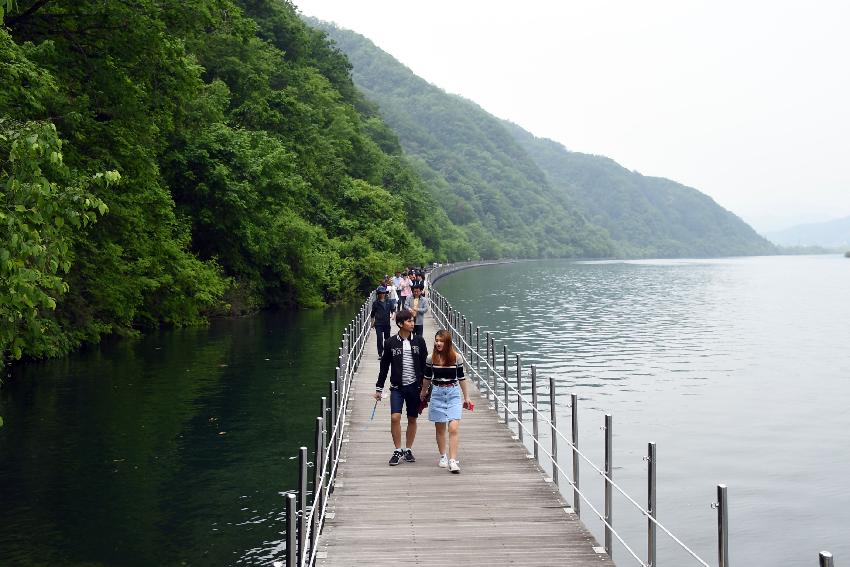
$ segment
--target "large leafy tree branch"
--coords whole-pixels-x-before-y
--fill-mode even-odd
[[[94,183],[105,187],[120,180],[120,175],[113,171],[97,174],[91,178],[75,177],[63,161],[62,144],[53,124],[40,122],[17,123],[0,117],[0,147],[8,157],[0,166],[0,177],[3,181],[3,194],[0,203],[0,317],[0,354],[16,359],[21,357],[24,347],[33,344],[49,323],[44,313],[54,310],[60,297],[69,290],[63,275],[70,271],[72,255],[71,246],[75,235],[84,231],[109,209],[87,189]]]

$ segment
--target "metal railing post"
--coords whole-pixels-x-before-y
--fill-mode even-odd
[[[323,454],[323,462],[322,460],[323,470],[326,466],[328,470],[323,472],[324,486],[322,493],[321,505],[319,508],[319,513],[323,510],[326,499],[330,494],[330,484],[331,480],[330,469],[332,464]],[[330,426],[328,419],[324,419],[323,428],[321,434],[321,442],[324,451],[328,448],[329,439],[328,432]]]
[[[335,434],[337,433],[336,429],[337,419],[337,400],[336,381],[330,381],[328,396],[330,402],[329,413],[329,423],[328,427],[329,435],[328,437],[329,441],[328,445],[329,457],[329,483],[331,482],[332,468],[336,460],[337,440]],[[339,374],[339,368],[337,368],[337,377]]]
[[[657,520],[656,499],[656,444],[649,441],[647,458],[648,466],[648,498],[647,511],[649,514],[648,522],[647,551],[647,563],[648,567],[657,567],[656,550],[656,538],[657,528],[656,524],[653,520]]]
[[[285,563],[286,567],[296,567],[296,525],[295,521],[297,514],[296,496],[290,493],[285,495],[286,532],[286,542]]]
[[[464,315],[462,316],[463,332],[463,338],[462,353],[465,360],[467,355],[467,343],[468,339],[467,330],[467,325],[466,316]]]
[[[321,399],[321,411],[320,415],[323,419],[320,435],[321,458],[322,470],[319,474],[323,475],[320,477],[323,483],[327,483],[324,469],[326,462],[326,457],[325,452],[327,447],[325,433],[328,427],[328,414],[329,406],[327,397],[323,396]],[[322,497],[322,494],[317,494],[316,497]],[[322,507],[320,505],[319,510],[321,511]]]
[[[823,551],[819,553],[819,567],[834,567],[833,559],[833,555],[829,552]]]
[[[522,388],[521,368],[522,362],[520,354],[516,354],[516,378],[517,400],[517,412],[518,434],[518,439],[522,442],[524,438],[522,425],[523,419]]]
[[[489,403],[491,393],[490,390],[490,349],[491,345],[490,332],[486,332],[485,335],[485,368],[486,372],[485,377],[485,382],[487,386],[487,399]]]
[[[347,362],[349,357],[349,353],[347,343],[347,331],[344,331],[342,341],[341,340],[342,348],[342,354],[339,367],[342,369],[342,373],[344,376],[347,372]]]
[[[571,394],[571,401],[572,451],[573,487],[574,485],[573,496],[573,509],[578,518],[581,514],[581,506],[579,490],[580,476],[580,470],[578,450],[579,437],[578,424],[578,398],[577,394]]]
[[[297,503],[299,512],[298,521],[298,561],[297,565],[302,565],[305,553],[307,506],[307,447],[299,447],[298,464],[299,464],[298,487],[298,501]]]
[[[476,369],[476,379],[477,385],[480,390],[480,327],[476,326],[475,333],[475,347]]]
[[[539,414],[537,387],[536,372],[536,366],[532,364],[531,369],[532,412],[533,422],[533,455],[538,464],[540,463],[539,452],[539,433],[538,412]]]
[[[728,511],[727,486],[720,483],[717,487],[718,503],[717,501],[718,517],[718,549],[719,567],[729,567],[728,544]]]
[[[505,425],[509,427],[509,410],[508,406],[509,402],[508,373],[508,350],[506,345],[503,345],[503,374],[502,376],[504,400],[503,398],[504,418]]]
[[[316,451],[314,461],[313,503],[311,509],[312,522],[311,522],[310,545],[312,551],[315,547],[316,541],[318,537],[318,526],[319,516],[321,509],[321,499],[322,467],[323,454],[322,441],[322,434],[324,425],[322,416],[316,418],[316,429],[315,433]]]
[[[553,377],[549,377],[550,409],[551,438],[552,464],[553,471],[552,476],[555,486],[559,486],[558,451],[557,436],[556,425],[557,427],[556,396],[555,381]]]
[[[605,473],[604,498],[605,520],[607,524],[605,527],[605,550],[609,557],[612,557],[612,528],[613,524],[612,503],[612,487],[611,482],[612,478],[613,464],[612,458],[613,454],[612,442],[613,438],[612,418],[611,414],[605,414]]]
[[[356,316],[357,335],[356,343],[358,356],[355,360],[354,371],[359,367],[359,355],[362,350],[363,341],[366,339],[362,331],[362,323],[361,319],[362,313],[358,313],[357,318]]]
[[[495,410],[498,411],[498,392],[497,388],[498,374],[496,368],[495,339],[493,335],[490,338],[490,354],[491,358],[489,366],[492,369],[493,379],[492,391]]]

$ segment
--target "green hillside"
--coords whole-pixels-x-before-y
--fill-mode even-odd
[[[327,44],[323,34],[304,25],[291,3],[274,0],[81,0],[73,2],[1,1],[0,8],[0,156],[0,356],[55,356],[107,334],[127,335],[161,325],[190,325],[217,314],[240,314],[271,306],[318,305],[361,294],[386,272],[401,265],[474,255],[475,249],[445,215],[401,151],[396,137],[354,87],[346,58]]]
[[[617,251],[605,232],[587,221],[570,203],[566,195],[553,189],[545,175],[499,120],[485,112],[473,102],[451,95],[427,83],[362,36],[313,19],[306,19],[310,24],[324,30],[352,62],[354,82],[367,99],[377,102],[381,115],[397,134],[406,152],[417,161],[420,174],[453,223],[467,233],[478,254],[486,258],[506,256],[531,257],[597,257],[614,255]]]
[[[362,35],[311,19],[310,24],[324,30],[352,62],[354,82],[369,99],[377,103],[382,116],[397,133],[406,151],[421,161],[423,176],[438,184],[438,199],[456,224],[479,219],[485,227],[492,227],[487,210],[473,205],[471,211],[462,204],[473,198],[506,200],[514,208],[517,203],[550,203],[552,216],[565,219],[564,226],[579,243],[588,237],[575,231],[590,231],[597,246],[577,253],[591,256],[662,257],[743,255],[775,252],[775,248],[736,216],[717,205],[711,198],[695,190],[665,179],[647,177],[624,169],[608,158],[569,152],[558,143],[536,138],[516,125],[495,118],[470,101],[447,93],[421,79]],[[541,210],[518,207],[512,219],[534,222]],[[602,233],[614,240],[614,248],[602,247]]]
[[[544,172],[554,187],[571,196],[578,207],[592,222],[607,229],[625,255],[643,257],[694,257],[769,254],[776,253],[775,247],[734,214],[719,206],[713,199],[697,190],[664,178],[648,177],[624,168],[609,158],[567,151],[560,143],[535,137],[515,124],[505,122],[506,127]]]

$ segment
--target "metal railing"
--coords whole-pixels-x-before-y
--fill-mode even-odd
[[[516,386],[509,383],[507,345],[502,347],[502,373],[496,369],[495,338],[487,331],[484,338],[485,355],[481,354],[481,327],[476,327],[431,286],[431,310],[440,325],[451,332],[453,341],[463,356],[467,369],[473,376],[481,394],[493,402],[497,417],[503,411],[502,421],[508,427],[515,423],[519,442],[530,441],[534,459],[543,467],[542,455],[552,466],[552,482],[561,489],[561,476],[573,491],[572,512],[581,518],[583,501],[603,524],[605,531],[605,554],[612,555],[614,537],[642,567],[657,567],[656,541],[659,528],[702,566],[711,567],[656,519],[656,444],[650,442],[645,459],[648,464],[647,507],[642,507],[613,480],[613,419],[610,413],[605,415],[605,464],[602,470],[579,449],[578,424],[578,396],[571,393],[571,431],[569,439],[557,426],[555,379],[549,378],[549,416],[545,416],[538,403],[537,373],[535,365],[530,365],[531,399],[522,394],[522,356],[515,354]],[[375,296],[373,291],[343,333],[334,380],[329,381],[328,396],[321,398],[320,412],[316,419],[314,461],[308,462],[308,447],[300,447],[298,457],[298,488],[285,494],[285,561],[274,561],[275,567],[312,567],[317,563],[319,538],[328,516],[327,505],[333,490],[338,468],[344,461],[340,456],[348,425],[345,420],[354,375],[359,365],[370,331],[369,315]],[[613,489],[618,492],[647,518],[647,560],[643,561],[613,528]],[[717,509],[718,533],[718,567],[729,567],[727,486],[720,484],[717,488],[717,501],[710,506]],[[580,458],[604,479],[604,512],[597,511],[580,487]],[[501,262],[484,261],[444,265],[429,273],[429,284],[448,274],[462,269]],[[572,478],[559,465],[558,438],[568,445],[572,458]],[[833,567],[833,555],[824,550],[819,555],[819,567]],[[543,446],[540,435],[541,423],[549,428],[551,443],[549,451]],[[308,471],[313,468],[313,491],[308,490]],[[510,393],[516,397],[516,410],[510,410]],[[525,412],[533,414],[530,427],[524,417]]]
[[[358,367],[370,332],[369,314],[375,297],[374,291],[363,304],[344,331],[338,351],[338,362],[333,380],[329,381],[327,396],[321,397],[320,409],[315,426],[315,450],[313,461],[308,462],[308,447],[300,447],[298,457],[298,485],[296,489],[285,494],[285,560],[274,562],[275,566],[298,567],[307,567],[315,565],[318,555],[318,546],[322,530],[329,515],[327,505],[333,491],[339,465],[345,461],[340,458],[343,443],[348,441],[345,436],[349,426],[346,419],[353,378]],[[312,491],[308,490],[309,471],[312,467]]]
[[[580,519],[582,500],[604,525],[604,550],[611,557],[614,537],[642,567],[657,567],[657,530],[661,530],[698,564],[709,567],[707,563],[657,520],[656,497],[656,476],[657,468],[656,443],[648,443],[647,456],[643,458],[648,463],[647,480],[647,507],[642,507],[613,480],[613,418],[611,414],[604,415],[604,468],[600,469],[579,449],[578,430],[578,396],[571,393],[571,433],[569,438],[557,427],[556,400],[556,388],[554,378],[549,378],[549,417],[538,406],[537,374],[535,365],[530,366],[530,401],[522,392],[522,360],[519,354],[515,355],[516,385],[509,384],[508,345],[502,345],[502,374],[497,371],[495,341],[490,332],[485,333],[484,356],[481,351],[481,327],[473,327],[472,323],[431,286],[431,309],[440,324],[451,333],[453,342],[463,355],[467,369],[471,372],[482,395],[494,403],[493,408],[506,427],[511,427],[511,420],[516,425],[517,439],[525,445],[525,438],[530,440],[534,458],[542,468],[541,452],[552,467],[552,482],[559,487],[562,475],[573,492],[573,511]],[[613,488],[647,518],[647,556],[644,562],[615,530],[613,524]],[[717,501],[710,506],[717,510],[718,567],[729,567],[727,486],[720,483],[717,487]],[[580,458],[602,477],[604,484],[604,512],[600,513],[580,489]],[[431,283],[452,272],[493,262],[472,262],[462,264],[441,266],[430,273]],[[558,439],[568,445],[572,458],[572,479],[560,465],[558,457]],[[543,446],[540,436],[540,422],[550,430],[551,446],[549,451]],[[819,554],[819,567],[833,567],[833,555],[825,550]],[[524,418],[526,406],[533,416],[530,429]],[[516,409],[511,411],[509,393],[516,397]]]

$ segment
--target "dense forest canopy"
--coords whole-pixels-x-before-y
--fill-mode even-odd
[[[3,188],[0,223],[0,352],[14,357],[56,355],[109,333],[130,334],[158,324],[190,325],[217,313],[241,313],[272,305],[319,305],[361,292],[385,272],[400,265],[476,255],[463,233],[453,227],[403,153],[395,135],[354,87],[347,59],[298,17],[292,3],[268,0],[78,1],[21,0],[5,4],[0,40],[0,177]]]

